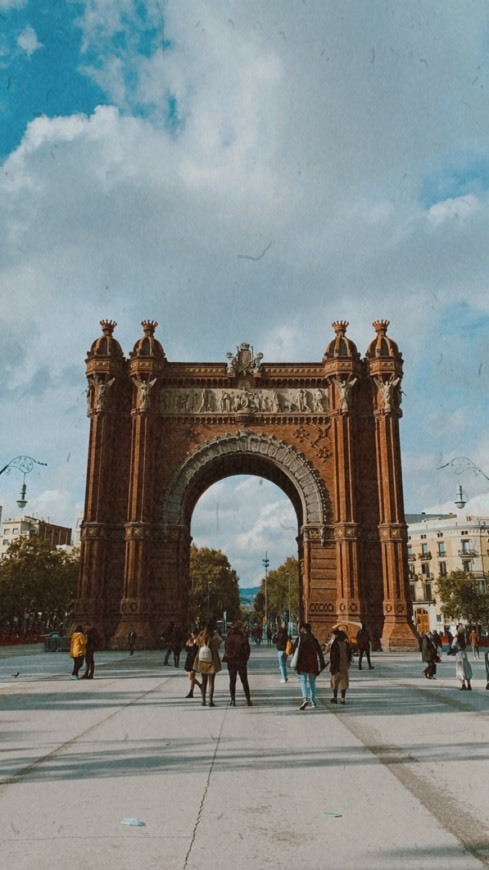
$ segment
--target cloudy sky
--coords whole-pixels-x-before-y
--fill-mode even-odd
[[[489,475],[488,392],[489,362],[489,10],[487,3],[455,0],[154,0],[0,0],[0,283],[2,302],[0,466],[21,453],[48,463],[28,474],[28,512],[74,527],[83,505],[87,444],[84,358],[103,317],[117,320],[116,336],[128,354],[139,335],[142,318],[159,321],[158,335],[170,360],[221,361],[244,340],[269,361],[318,361],[332,337],[331,321],[345,318],[362,356],[373,336],[372,320],[386,318],[405,359],[402,435],[406,510],[450,509],[458,478],[452,469],[436,470],[455,456],[467,456]],[[265,480],[238,478],[210,489],[200,501],[191,526],[196,543],[225,549],[245,586],[261,577],[265,550],[273,568],[294,551],[295,519],[286,497]],[[489,515],[488,480],[468,473],[460,477],[472,512]],[[21,473],[0,477],[0,499],[6,516],[16,516]]]

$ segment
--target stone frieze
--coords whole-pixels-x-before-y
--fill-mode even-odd
[[[323,389],[287,388],[276,389],[272,388],[167,388],[162,390],[160,410],[163,415],[174,414],[258,414],[262,413],[279,414],[325,414],[328,410],[327,392]]]

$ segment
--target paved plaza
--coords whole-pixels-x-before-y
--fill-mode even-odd
[[[454,660],[444,657],[435,682],[423,679],[420,656],[413,654],[375,654],[373,671],[353,669],[345,707],[331,705],[328,678],[324,673],[318,680],[319,709],[300,712],[297,676],[280,685],[275,648],[253,648],[249,668],[254,707],[247,708],[239,691],[236,709],[228,707],[227,672],[216,676],[216,708],[201,707],[199,698],[185,699],[189,684],[185,671],[164,665],[162,652],[99,652],[94,681],[70,681],[70,660],[66,653],[45,653],[38,647],[0,649],[0,866],[20,870],[52,870],[74,866],[108,870],[215,870],[251,867],[260,870],[300,867],[304,870],[393,870],[469,870],[489,866],[489,702],[483,659],[475,660],[472,693],[457,690]],[[127,820],[141,820],[141,826],[126,824]]]

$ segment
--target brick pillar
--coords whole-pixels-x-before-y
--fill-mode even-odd
[[[117,538],[121,538],[122,523],[117,530],[117,513],[112,496],[114,476],[118,475],[117,460],[112,446],[118,441],[120,419],[124,404],[125,360],[119,344],[112,336],[116,324],[112,321],[101,321],[103,335],[93,343],[87,355],[87,414],[90,420],[89,446],[84,517],[81,528],[81,558],[79,583],[74,615],[74,624],[81,623],[85,628],[89,624],[96,627],[101,638],[105,640],[107,633],[106,616],[111,604],[107,599],[108,572]]]
[[[384,622],[382,643],[384,650],[418,648],[412,620],[412,609],[409,590],[407,550],[407,529],[404,512],[399,426],[399,420],[402,415],[401,404],[402,357],[395,343],[386,334],[389,321],[378,321],[373,324],[377,337],[371,344],[367,353],[367,365],[373,388],[376,457],[379,500],[379,534],[381,549],[384,598],[383,602]]]
[[[159,544],[161,533],[161,520],[155,494],[156,453],[158,448],[159,394],[161,376],[165,362],[164,350],[154,336],[157,323],[144,320],[142,324],[145,337],[136,343],[129,360],[129,374],[133,384],[131,451],[128,508],[125,529],[125,564],[123,593],[120,608],[120,620],[111,644],[113,648],[123,647],[127,642],[127,635],[131,629],[137,632],[139,646],[152,648],[155,640],[152,622],[153,612],[153,553]]]
[[[366,606],[361,590],[361,528],[358,521],[357,468],[356,436],[357,432],[356,408],[358,388],[363,375],[362,365],[355,344],[345,336],[348,322],[332,323],[336,336],[326,352],[323,362],[328,383],[332,446],[334,461],[334,487],[331,497],[333,507],[337,586],[336,607],[336,619],[364,621]]]

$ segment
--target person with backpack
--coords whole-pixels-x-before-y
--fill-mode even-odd
[[[312,632],[311,623],[305,622],[300,625],[300,633],[293,646],[293,656],[291,665],[298,675],[302,694],[302,702],[299,708],[303,712],[310,703],[312,708],[316,708],[316,678],[325,667],[324,655],[319,642]]]
[[[236,706],[235,700],[237,676],[239,674],[240,680],[244,691],[248,706],[252,706],[247,670],[247,665],[250,655],[250,646],[248,638],[245,633],[241,622],[237,622],[234,626],[230,628],[228,635],[225,641],[225,653],[222,660],[227,664],[229,676],[230,702],[230,706]]]
[[[209,707],[215,707],[214,698],[215,676],[222,668],[221,660],[218,651],[222,644],[222,639],[215,629],[213,620],[208,620],[205,624],[203,629],[197,637],[198,652],[195,658],[194,667],[195,672],[201,674],[201,682],[202,706],[206,706],[206,700],[207,686],[209,689]]]

